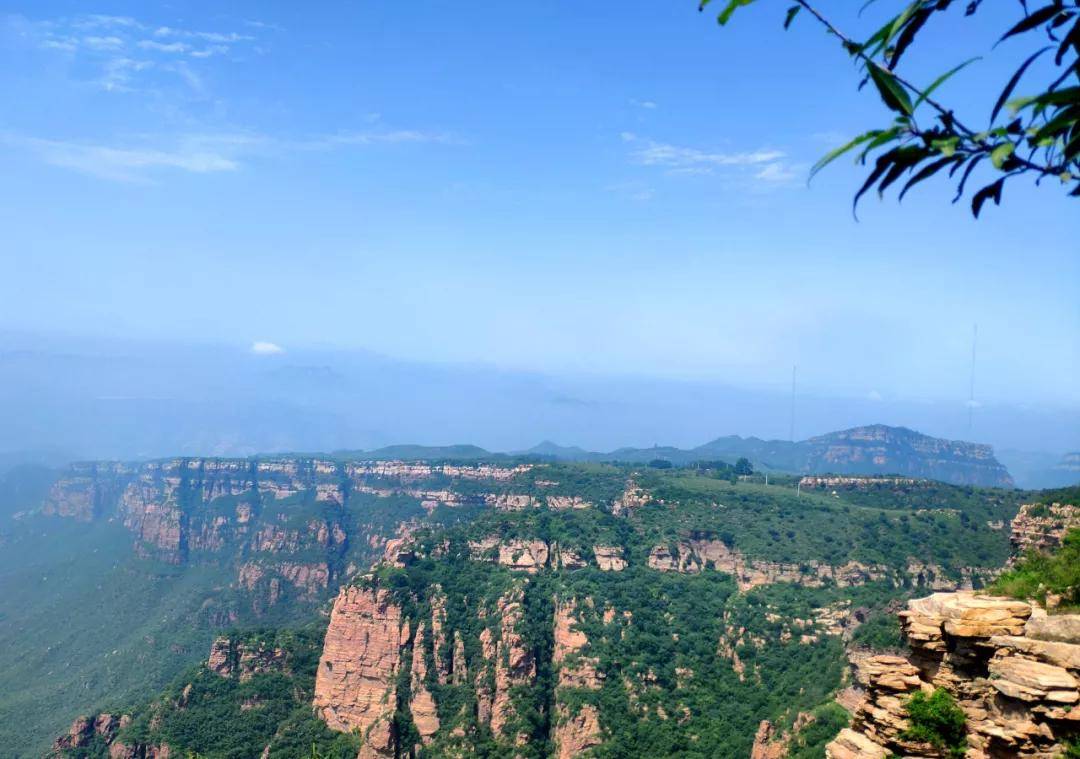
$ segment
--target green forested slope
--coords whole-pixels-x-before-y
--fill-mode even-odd
[[[1009,555],[1007,522],[1028,494],[923,483],[799,491],[791,479],[778,484],[735,479],[729,467],[671,469],[605,464],[543,464],[499,483],[435,474],[418,487],[451,490],[465,498],[461,505],[440,505],[428,516],[414,496],[353,493],[335,518],[353,536],[412,520],[417,554],[408,567],[381,569],[376,581],[393,590],[407,615],[419,620],[431,612],[431,589],[438,586],[447,598],[448,629],[461,631],[470,661],[479,656],[480,607],[489,607],[512,587],[522,587],[528,623],[524,629],[539,663],[536,682],[515,692],[523,728],[534,737],[536,757],[550,752],[554,703],[597,705],[606,737],[598,756],[744,756],[761,718],[789,726],[799,711],[814,711],[821,720],[799,734],[800,756],[819,756],[824,735],[842,720],[824,705],[840,682],[844,666],[839,637],[825,635],[813,621],[818,610],[841,603],[863,608],[871,621],[860,635],[866,643],[888,647],[894,633],[874,610],[913,590],[879,582],[856,588],[771,585],[740,593],[730,577],[710,569],[695,575],[656,571],[648,566],[650,550],[688,540],[718,540],[752,561],[841,564],[852,560],[903,569],[910,557],[936,563],[957,578],[962,567],[996,567]],[[302,711],[304,682],[286,699],[285,675],[268,675],[241,685],[188,670],[172,688],[193,684],[201,711],[171,715],[161,688],[205,654],[220,625],[291,627],[311,618],[317,603],[286,604],[261,609],[261,617],[236,615],[251,602],[237,597],[235,561],[263,560],[238,548],[228,561],[195,553],[180,567],[133,557],[130,534],[114,522],[76,523],[35,518],[22,521],[0,555],[0,742],[17,748],[15,756],[34,756],[79,712],[107,709],[135,714],[137,734],[211,757],[255,755]],[[591,558],[594,545],[619,546],[630,563],[623,572],[547,569],[529,578],[478,558],[471,543],[494,537],[500,540],[535,540]],[[555,604],[573,602],[604,683],[596,692],[557,692],[551,662],[551,618]],[[455,744],[448,733],[475,695],[470,684],[431,684],[445,728],[425,754],[442,757]],[[504,512],[482,504],[485,495],[575,496],[591,504],[588,508],[557,510],[544,505]],[[213,743],[255,688],[272,708],[245,717],[245,729],[229,734],[228,748]],[[276,502],[299,525],[330,508],[302,495]],[[473,723],[469,748],[478,755],[503,756],[504,746]],[[236,508],[232,497],[190,507],[203,520]],[[349,563],[362,569],[358,540],[332,560],[342,573]],[[631,486],[645,494],[644,503],[614,514],[613,507]],[[145,718],[151,708],[164,717],[153,729]],[[390,479],[369,482],[380,489],[402,486]],[[401,714],[400,729],[408,735],[409,716]]]

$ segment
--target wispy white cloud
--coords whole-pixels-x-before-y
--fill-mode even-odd
[[[764,149],[747,152],[717,152],[659,142],[641,138],[630,132],[624,132],[620,135],[623,141],[634,145],[631,154],[633,159],[642,165],[659,166],[675,169],[708,169],[727,166],[752,166],[776,161],[785,157],[784,151]]]
[[[364,132],[347,132],[294,139],[277,137],[251,132],[190,133],[172,137],[145,135],[115,144],[87,141],[48,139],[0,132],[0,144],[33,155],[47,164],[114,181],[147,183],[156,181],[167,171],[206,174],[235,171],[254,158],[270,159],[299,151],[325,151],[399,144],[461,144],[456,139],[442,133],[417,130],[387,130]]]
[[[141,40],[136,43],[139,48],[168,53],[184,53],[190,51],[190,46],[185,43],[177,41],[177,42],[164,43],[149,39]]]
[[[254,36],[241,34],[236,32],[216,32],[198,31],[165,26],[161,26],[154,30],[153,34],[157,37],[167,37],[197,39],[215,43],[232,43],[255,40]]]
[[[33,154],[47,164],[115,181],[136,182],[148,182],[155,171],[174,170],[202,174],[236,170],[239,166],[228,140],[188,138],[170,147],[135,146],[121,147],[83,142],[45,139],[8,134],[0,136],[0,142],[14,148]]]
[[[790,164],[777,161],[767,164],[755,174],[755,178],[766,182],[780,184],[786,184],[794,182],[801,178],[805,178],[805,166],[801,164]]]
[[[424,144],[428,143],[443,144],[460,144],[461,140],[447,133],[419,130],[371,130],[367,131],[348,131],[291,142],[293,146],[302,149],[329,149],[345,146],[357,146],[387,144]]]
[[[153,90],[163,74],[171,73],[179,76],[180,80],[196,89],[201,89],[201,78],[193,74],[190,69],[167,62],[187,59],[193,62],[226,55],[239,46],[258,51],[256,35],[229,30],[210,31],[170,26],[153,27],[131,17],[92,14],[24,23],[25,27],[40,48],[74,57],[89,71],[97,68],[101,75],[90,79],[107,91],[131,92],[140,89]],[[151,71],[163,72],[151,81]],[[142,78],[135,75],[140,72],[146,72]]]
[[[785,151],[771,148],[762,148],[746,151],[719,151],[661,142],[641,137],[633,132],[622,132],[620,136],[622,141],[630,146],[630,160],[638,165],[661,168],[668,176],[704,176],[720,174],[728,178],[735,178],[763,187],[774,187],[790,183],[798,178],[803,168],[802,164],[789,162]]]
[[[286,349],[275,343],[267,341],[256,341],[251,346],[250,351],[257,355],[276,355],[284,353]]]
[[[142,60],[137,60],[123,56],[118,56],[105,61],[102,68],[102,73],[96,82],[107,91],[129,91],[135,75],[154,66],[150,61]]]
[[[86,14],[70,20],[70,25],[76,28],[129,28],[133,29],[142,28],[142,25],[133,17],[103,14]]]
[[[657,108],[658,104],[651,100],[630,99],[630,104],[637,107],[648,110],[652,110]]]
[[[217,55],[222,55],[228,53],[230,49],[227,45],[212,45],[196,49],[192,49],[189,55],[193,58],[208,58]]]
[[[243,22],[246,26],[257,29],[263,30],[284,31],[284,27],[277,24],[254,19],[248,19]]]
[[[82,38],[82,44],[89,48],[96,50],[112,51],[120,49],[124,47],[124,40],[116,36],[87,36]]]

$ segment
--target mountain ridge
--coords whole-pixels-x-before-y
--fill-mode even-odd
[[[1007,469],[995,457],[991,446],[964,441],[935,438],[904,427],[873,424],[820,435],[796,442],[733,435],[720,437],[689,450],[665,445],[648,448],[623,447],[608,453],[584,451],[580,448],[563,446],[547,441],[520,453],[526,455],[550,456],[562,461],[624,461],[632,463],[661,459],[680,465],[711,459],[733,460],[745,457],[761,468],[801,474],[894,474],[940,480],[952,484],[1012,487],[1014,483]]]

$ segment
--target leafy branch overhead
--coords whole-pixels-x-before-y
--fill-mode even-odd
[[[898,70],[920,33],[941,14],[961,5],[966,16],[977,14],[984,0],[913,0],[863,42],[846,35],[807,0],[794,0],[783,17],[785,30],[801,15],[810,17],[837,40],[863,73],[860,88],[870,83],[894,117],[889,125],[865,132],[820,158],[811,171],[811,177],[840,156],[854,152],[860,164],[870,166],[869,174],[855,196],[853,206],[872,188],[880,194],[897,184],[899,200],[915,185],[943,172],[956,183],[954,203],[964,196],[969,181],[978,168],[992,172],[986,184],[970,195],[971,209],[976,218],[988,200],[1000,204],[1006,181],[1024,176],[1056,182],[1072,197],[1080,197],[1080,0],[1053,0],[1036,8],[1026,0],[1017,0],[1018,20],[992,45],[994,54],[1011,54],[1021,41],[1027,45],[1026,55],[988,109],[989,119],[978,127],[971,126],[935,95],[941,86],[979,58],[957,63],[928,84],[914,83]],[[758,0],[722,0],[718,22],[725,25],[737,10]],[[702,11],[713,0],[700,0]],[[864,10],[877,0],[866,0]],[[998,44],[1010,40],[998,51]]]

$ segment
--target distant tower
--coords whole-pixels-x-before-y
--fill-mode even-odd
[[[975,376],[977,336],[978,332],[977,323],[973,327],[973,334],[971,354],[971,363],[969,393],[968,410],[968,422],[967,431],[970,439],[973,427],[973,412],[975,404]]]
[[[796,376],[797,366],[793,364],[792,375],[792,384],[790,410],[789,439],[793,442],[795,442],[795,409],[796,387]]]

